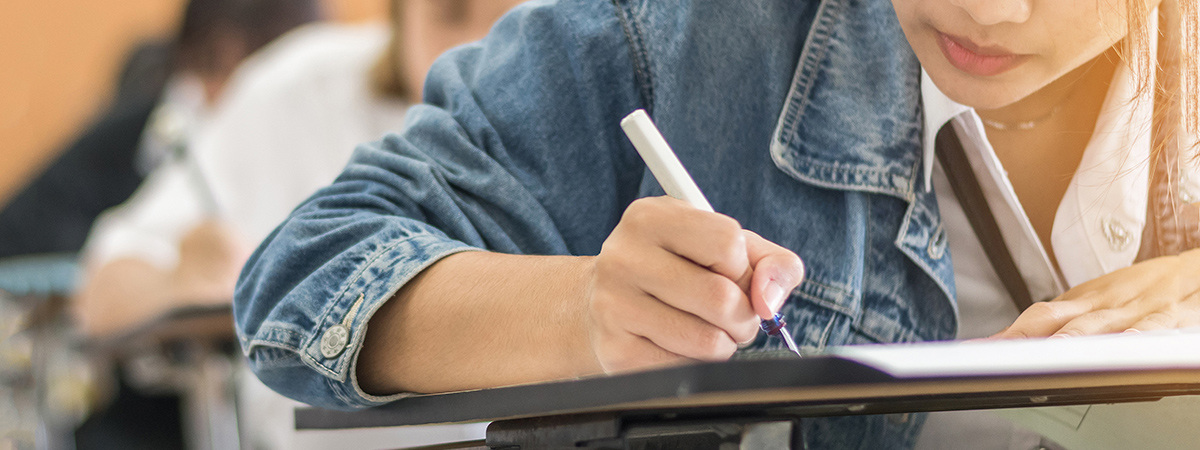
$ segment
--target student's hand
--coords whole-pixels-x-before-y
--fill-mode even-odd
[[[228,302],[231,298],[240,270],[250,253],[233,231],[220,221],[208,220],[198,225],[187,233],[180,243],[179,264],[171,274],[171,300],[183,303],[208,302]]]
[[[1177,256],[1163,257],[1145,261],[1077,286],[1053,301],[1036,303],[1018,317],[1012,325],[993,337],[998,338],[1017,338],[1059,336],[1076,336],[1123,332],[1143,331],[1200,326],[1200,250],[1192,250]]]
[[[636,200],[627,210],[595,259],[589,288],[588,321],[592,349],[605,373],[672,364],[693,360],[718,361],[727,359],[737,350],[738,344],[752,341],[758,333],[760,318],[771,318],[802,279],[804,272],[802,261],[794,253],[741,228],[740,224],[727,216],[698,210],[679,200],[664,197]]]

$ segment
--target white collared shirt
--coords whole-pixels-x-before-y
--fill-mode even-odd
[[[923,74],[922,93],[925,104],[925,175],[938,194],[938,201],[954,260],[960,317],[959,339],[981,337],[995,333],[1016,318],[1014,307],[1006,317],[977,317],[976,310],[997,310],[982,303],[1012,302],[977,240],[934,155],[934,136],[945,123],[952,123],[963,142],[964,150],[999,225],[1005,241],[1035,301],[1050,300],[1071,287],[1133,264],[1136,257],[1146,219],[1152,99],[1139,97],[1130,69],[1122,63],[1115,73],[1092,136],[1057,211],[1048,248],[1040,241],[987,137],[983,123],[974,110],[950,100]],[[1060,274],[1050,262],[1049,250],[1060,260]]]
[[[987,137],[982,121],[974,110],[948,99],[923,72],[922,88],[925,116],[924,181],[935,190],[954,265],[960,340],[989,336],[1003,329],[1014,321],[1019,314],[970,225],[934,155],[935,134],[947,123],[952,123],[963,142],[964,151],[998,223],[1004,239],[1035,301],[1051,300],[1069,288],[1131,265],[1137,256],[1146,219],[1151,140],[1152,92],[1138,93],[1131,69],[1125,64],[1118,65],[1091,138],[1080,163],[1057,210],[1048,249],[1039,239]],[[985,410],[932,414],[915,448],[923,450],[954,448],[969,437],[974,450],[1015,450],[1039,448],[1042,440],[1036,434],[1017,427]],[[1181,198],[1195,198],[1200,189],[1200,169],[1193,163],[1182,174]],[[1047,254],[1053,251],[1062,272],[1056,271]]]
[[[407,102],[380,97],[371,90],[368,74],[385,49],[391,32],[383,23],[355,25],[311,24],[288,33],[247,59],[235,72],[204,130],[188,137],[189,157],[163,164],[150,174],[129,201],[105,213],[95,224],[85,247],[87,263],[94,268],[120,258],[138,258],[166,271],[178,265],[179,244],[187,232],[208,218],[217,217],[227,222],[247,246],[259,242],[298,205],[316,190],[332,182],[341,171],[355,146],[402,128]]]

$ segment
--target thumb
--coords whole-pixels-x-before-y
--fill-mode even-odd
[[[804,279],[805,269],[802,260],[792,251],[773,243],[750,231],[745,231],[748,255],[753,272],[750,282],[749,296],[755,313],[762,319],[770,319],[777,313],[791,293]]]

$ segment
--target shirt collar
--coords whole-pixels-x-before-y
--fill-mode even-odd
[[[921,92],[923,104],[924,133],[923,138],[923,171],[925,191],[930,192],[932,188],[932,174],[935,158],[935,143],[937,134],[942,127],[956,117],[971,110],[971,108],[953,101],[938,88],[929,77],[926,71],[922,68],[921,75]]]

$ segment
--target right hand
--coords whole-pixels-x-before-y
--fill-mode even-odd
[[[602,369],[608,373],[682,363],[693,360],[720,361],[730,358],[740,344],[752,341],[758,333],[760,320],[772,317],[804,277],[804,264],[794,253],[744,229],[730,217],[693,208],[685,202],[667,197],[639,199],[631,204],[593,262],[589,293],[588,315],[591,347]]]

